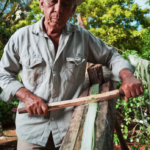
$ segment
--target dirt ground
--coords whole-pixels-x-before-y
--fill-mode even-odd
[[[8,142],[1,144],[0,145],[0,150],[16,150],[17,140],[9,142]]]
[[[3,134],[4,132],[4,136],[0,137],[0,150],[16,150],[17,142],[17,138],[16,134],[15,125],[10,126],[12,127],[7,127],[2,130],[4,130]],[[121,150],[121,149],[120,145],[116,146],[114,144],[114,149],[112,150]],[[127,143],[127,144],[130,148],[133,144],[134,143]],[[145,148],[143,147],[141,148],[139,149],[141,150],[145,150]]]
[[[1,137],[0,138],[0,150],[16,150],[17,140],[16,132],[15,125],[15,124],[10,125],[12,126],[5,126],[3,129],[3,134],[5,134]]]

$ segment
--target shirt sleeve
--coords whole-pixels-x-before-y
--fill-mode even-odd
[[[24,87],[24,85],[17,80],[16,77],[16,76],[20,70],[21,67],[19,63],[19,56],[16,49],[15,44],[13,40],[13,38],[12,36],[6,45],[4,49],[4,52],[0,62],[0,86],[3,90],[0,96],[1,99],[7,102],[11,102],[12,98],[14,97],[16,92],[22,87]]]
[[[107,46],[102,40],[94,36],[93,34],[89,33],[89,37],[88,42],[89,44],[88,49],[89,47],[88,62],[89,62],[97,64],[101,64],[108,67],[112,72],[112,76],[111,79],[115,81],[121,81],[119,74],[121,70],[126,68],[130,70],[133,74],[135,70],[135,67],[133,66],[126,60],[117,52],[116,52],[114,48],[112,47]]]

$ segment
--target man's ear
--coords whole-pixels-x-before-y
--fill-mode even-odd
[[[39,5],[41,9],[42,12],[44,12],[44,0],[39,0]]]
[[[77,6],[78,5],[74,5],[73,9],[71,13],[71,17],[74,16]]]

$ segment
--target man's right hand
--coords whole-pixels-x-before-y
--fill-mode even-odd
[[[27,110],[30,115],[40,115],[44,114],[44,116],[47,116],[48,112],[48,107],[42,99],[31,93],[31,92],[24,88],[20,88],[16,93],[16,97],[18,98],[25,103],[25,106]]]

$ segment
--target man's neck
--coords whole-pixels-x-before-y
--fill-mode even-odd
[[[62,29],[57,28],[59,29],[57,29],[52,26],[49,26],[49,25],[46,20],[44,20],[43,25],[44,25],[44,29],[46,33],[52,41],[54,45],[55,49],[55,53],[57,53],[58,47],[58,45],[60,37],[62,30]]]

